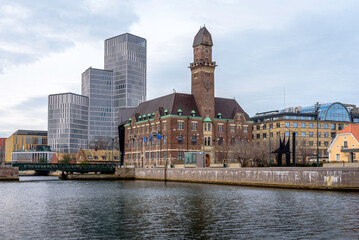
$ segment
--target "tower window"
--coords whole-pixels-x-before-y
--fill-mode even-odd
[[[198,78],[198,73],[195,73],[194,76],[194,78]]]
[[[205,72],[205,77],[210,77],[210,73],[209,72]]]

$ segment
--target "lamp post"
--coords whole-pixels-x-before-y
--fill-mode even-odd
[[[114,138],[112,138],[112,164],[114,164]]]
[[[268,132],[269,130],[269,167],[271,167],[271,132],[270,131],[271,129],[270,126]]]
[[[319,131],[318,127],[319,115],[319,104],[317,101],[316,106],[316,111],[317,115],[316,117],[317,137],[316,147],[317,157],[317,167],[319,167],[319,149],[318,145],[319,141]]]

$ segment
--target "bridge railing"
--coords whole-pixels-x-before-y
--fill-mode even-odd
[[[13,165],[14,167],[18,167],[20,171],[32,170],[39,171],[51,171],[74,172],[114,172],[116,168],[116,164],[77,164],[55,163],[14,163]]]

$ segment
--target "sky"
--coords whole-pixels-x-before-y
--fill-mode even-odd
[[[251,117],[256,113],[298,106],[309,106],[317,103],[339,102],[359,105],[357,94],[359,82],[359,1],[341,0],[292,0],[206,0],[173,0],[169,1],[151,0],[128,1],[122,0],[59,0],[55,1],[39,0],[10,1],[0,0],[0,137],[8,137],[18,129],[37,130],[47,130],[47,100],[49,94],[68,92],[81,93],[81,75],[88,67],[103,68],[104,52],[104,39],[128,32],[147,39],[147,100],[172,93],[174,88],[177,92],[190,93],[190,71],[188,67],[193,58],[192,47],[193,38],[201,26],[205,26],[210,31],[214,43],[213,50],[213,59],[218,65],[215,72],[215,93],[217,97],[234,98]]]

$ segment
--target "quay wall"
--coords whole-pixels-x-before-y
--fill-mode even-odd
[[[18,181],[19,179],[19,173],[18,168],[8,167],[0,167],[0,181]]]
[[[134,168],[134,179],[150,180],[173,181],[207,183],[228,184],[252,186],[275,187],[290,188],[313,189],[354,190],[359,191],[359,168],[332,168],[334,167],[326,168],[279,167],[271,168],[239,168],[235,169],[221,168],[182,168],[184,169],[170,168],[166,170],[163,168]]]

